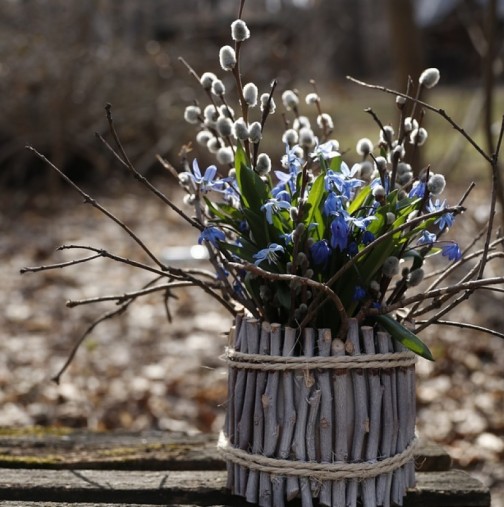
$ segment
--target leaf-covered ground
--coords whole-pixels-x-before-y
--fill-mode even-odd
[[[101,259],[67,268],[19,275],[21,267],[63,262],[89,253],[76,251],[55,252],[60,244],[92,245],[129,258],[145,260],[144,254],[120,229],[64,186],[60,192],[43,190],[4,192],[1,217],[0,270],[0,425],[58,424],[102,430],[117,428],[139,429],[153,428],[209,432],[218,432],[222,424],[226,394],[226,371],[219,357],[223,352],[231,317],[198,290],[182,290],[168,303],[174,321],[167,323],[165,309],[159,294],[140,299],[121,317],[103,322],[86,340],[58,386],[50,380],[66,359],[74,341],[101,314],[116,308],[113,302],[67,308],[64,302],[108,294],[121,294],[141,287],[151,279],[147,274],[109,260]],[[504,342],[498,338],[453,328],[436,328],[425,336],[437,359],[434,364],[421,359],[418,364],[418,433],[443,444],[459,467],[465,468],[492,488],[493,505],[504,506]],[[133,228],[157,255],[181,253],[173,247],[194,245],[196,234],[145,191],[136,185],[110,182],[95,197]],[[483,293],[459,310],[466,320],[504,331],[503,302],[499,295]],[[477,214],[480,205],[477,199],[476,217],[457,232],[459,240],[473,237],[478,227]],[[166,193],[173,194],[174,181],[163,180],[159,183]]]

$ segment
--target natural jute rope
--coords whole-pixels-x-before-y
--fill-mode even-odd
[[[386,369],[411,366],[415,364],[417,360],[417,356],[411,352],[407,351],[395,353],[358,355],[352,356],[335,356],[325,357],[317,356],[311,357],[299,356],[295,357],[291,356],[280,356],[253,354],[239,352],[231,348],[226,348],[226,354],[222,357],[227,363],[229,368],[235,368],[268,371],[298,370],[317,369],[331,369],[335,370],[350,369]]]
[[[222,431],[218,443],[218,450],[225,459],[239,465],[255,470],[281,476],[290,476],[307,477],[322,481],[326,480],[357,479],[361,480],[378,476],[396,470],[413,459],[417,439],[412,440],[404,451],[393,456],[374,462],[346,463],[326,463],[295,461],[273,458],[257,454],[251,454],[245,451],[232,447]]]

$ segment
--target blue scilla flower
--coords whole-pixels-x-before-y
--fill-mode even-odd
[[[453,260],[457,261],[461,259],[462,255],[461,249],[460,249],[459,245],[455,242],[450,242],[442,247],[442,255],[453,261]]]
[[[329,216],[338,213],[342,213],[344,210],[342,198],[334,192],[330,192],[324,202],[323,207],[323,212],[325,216]]]
[[[206,227],[201,233],[198,240],[198,244],[202,244],[204,240],[210,243],[215,247],[218,247],[218,241],[225,241],[225,236],[224,232],[216,227]]]
[[[317,145],[314,151],[310,153],[310,157],[314,159],[321,157],[326,160],[330,160],[335,157],[341,155],[337,149],[339,147],[334,140],[330,140],[326,142]]]
[[[372,215],[370,215],[366,217],[361,217],[359,218],[350,216],[346,219],[354,225],[352,226],[356,227],[361,230],[365,231],[371,222],[376,219],[376,216]]]
[[[273,224],[273,213],[277,213],[283,209],[290,209],[291,205],[289,201],[283,201],[275,199],[269,199],[265,204],[261,206],[261,210],[265,211],[266,215],[266,219],[269,224]]]
[[[445,228],[449,228],[453,225],[454,221],[454,217],[453,213],[447,212],[439,217],[435,222],[438,226],[440,230],[444,230]],[[442,211],[446,206],[446,199],[441,204],[439,199],[435,199],[437,200],[433,203],[431,199],[427,207],[427,211],[430,212]]]
[[[285,189],[278,191],[274,196],[277,200],[281,201],[285,201],[290,202],[291,200],[291,194]]]
[[[366,290],[362,287],[357,285],[355,288],[353,296],[353,300],[355,301],[359,301],[365,298],[367,294]]]
[[[424,182],[417,182],[417,184],[413,186],[408,195],[411,199],[415,197],[420,198],[424,197],[426,189],[426,183]]]
[[[278,261],[278,257],[277,252],[284,252],[284,248],[282,246],[275,243],[271,243],[268,247],[259,251],[252,256],[255,260],[255,265],[259,265],[261,263],[266,260],[268,263],[273,264]]]
[[[331,250],[326,240],[325,239],[316,241],[311,247],[310,250],[310,254],[314,265],[319,266],[325,267],[331,254]]]
[[[353,241],[349,243],[347,248],[347,252],[349,256],[354,257],[358,252],[359,251],[357,243],[354,241]]]
[[[361,240],[363,245],[367,245],[371,243],[375,240],[375,235],[369,231],[364,231],[362,235]]]
[[[352,171],[349,170],[347,165],[342,161],[340,168],[342,172],[336,172],[332,170],[328,170],[324,178],[325,187],[328,191],[336,189],[345,199],[351,199],[354,193],[355,189],[362,185],[363,181],[352,177]]]
[[[436,234],[432,233],[428,231],[423,231],[422,236],[418,239],[417,244],[420,245],[432,245],[436,240],[437,239]]]
[[[206,192],[213,189],[222,189],[224,183],[219,180],[214,181],[217,174],[217,167],[214,165],[209,165],[202,176],[198,163],[194,158],[192,166],[192,173],[187,173],[194,183],[199,187],[202,192]]]
[[[338,248],[342,251],[346,249],[348,242],[349,227],[343,215],[339,214],[341,215],[336,215],[330,226],[331,234],[330,242],[331,248],[335,249]]]

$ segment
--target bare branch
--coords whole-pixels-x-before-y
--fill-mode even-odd
[[[23,274],[27,272],[37,272],[68,267],[93,260],[104,256],[100,252],[99,254],[80,259],[76,259],[71,261],[59,263],[48,265],[44,265],[33,267],[25,267],[20,269],[20,273]]]

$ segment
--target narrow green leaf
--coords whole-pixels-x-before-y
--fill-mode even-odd
[[[413,333],[394,319],[388,315],[381,315],[376,317],[377,322],[396,340],[413,352],[433,362],[434,359],[428,347]]]

